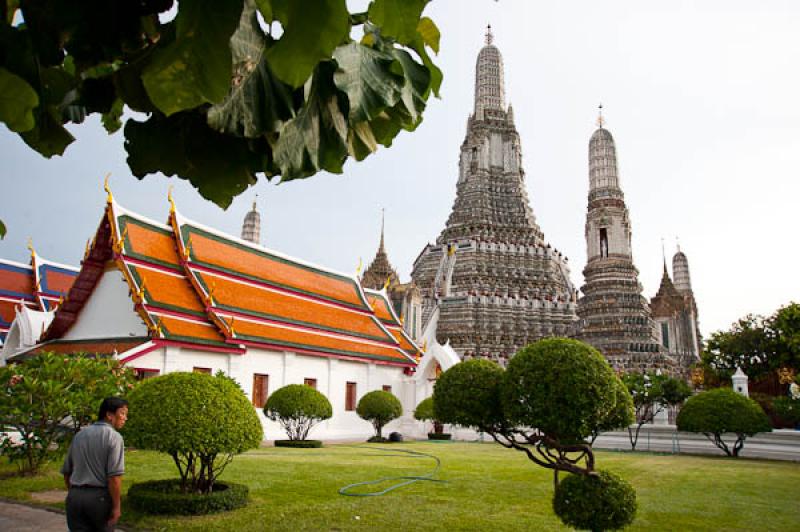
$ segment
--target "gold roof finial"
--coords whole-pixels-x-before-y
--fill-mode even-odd
[[[362,269],[363,263],[363,261],[361,257],[359,257],[359,261],[358,265],[356,269],[356,277],[359,277]]]
[[[170,214],[174,214],[176,211],[175,203],[173,197],[172,193],[174,186],[170,185],[168,189],[168,200],[170,204]]]
[[[598,112],[597,125],[599,128],[603,128],[605,121],[602,112],[603,106],[601,102],[598,107]]]
[[[32,257],[36,257],[36,252],[33,245],[32,237],[29,236],[28,239],[27,248],[31,253]]]
[[[104,181],[104,189],[107,194],[107,203],[109,203],[113,202],[113,196],[109,185],[109,181],[111,174],[110,172],[106,174]]]
[[[485,35],[485,39],[486,45],[492,45],[493,41],[493,35],[491,29],[491,25],[487,23],[487,30]]]
[[[387,275],[387,277],[385,281],[383,286],[383,290],[387,290],[391,282],[391,275]]]

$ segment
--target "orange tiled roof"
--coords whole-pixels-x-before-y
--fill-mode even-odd
[[[3,341],[16,315],[16,306],[23,300],[27,306],[36,310],[53,310],[58,301],[69,290],[77,275],[77,271],[73,268],[53,263],[39,258],[33,253],[32,260],[34,266],[22,265],[10,261],[0,260],[0,341]]]
[[[405,352],[414,358],[421,353],[419,348],[404,331],[402,323],[398,320],[395,314],[391,309],[389,301],[385,297],[383,293],[367,289],[365,294],[376,315],[390,332]]]
[[[170,227],[152,223],[127,213],[122,213],[116,217],[118,238],[122,238],[124,245],[120,250],[124,270],[139,311],[145,315],[151,328],[151,334],[171,340],[203,344],[225,345],[225,338],[207,317],[204,305],[185,274],[180,261],[174,233]]]
[[[400,342],[377,317],[360,286],[354,278],[295,261],[264,249],[260,249],[190,223],[181,223],[180,228],[182,254],[189,256],[185,266],[195,287],[205,300],[209,314],[222,329],[229,342],[242,342],[309,351],[317,353],[412,365],[413,361],[400,346]]]
[[[192,263],[197,264],[282,288],[362,309],[368,310],[360,288],[354,279],[293,261],[267,251],[256,249],[245,244],[210,233],[200,228],[185,224],[180,227],[183,246],[190,249]]]
[[[236,318],[222,315],[221,318],[229,329],[233,329],[235,339],[263,344],[273,345],[290,349],[294,348],[329,354],[372,360],[379,360],[405,364],[409,363],[409,358],[397,347],[389,344],[366,341],[356,341],[345,336],[333,335],[319,331],[289,327],[283,324],[261,322],[257,323],[243,318]]]

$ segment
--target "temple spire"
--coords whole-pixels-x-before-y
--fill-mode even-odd
[[[247,213],[244,219],[241,236],[242,239],[258,245],[260,244],[261,222],[260,215],[257,209],[257,193],[252,205],[252,210]]]
[[[602,114],[602,103],[599,107],[599,113],[597,123],[598,128],[591,137],[589,145],[589,167],[590,191],[601,189],[614,189],[621,197],[618,175],[616,146],[613,137],[609,131],[604,128],[605,120]]]
[[[484,119],[484,110],[492,110],[505,111],[504,68],[501,54],[494,44],[494,37],[489,24],[485,37],[486,44],[479,53],[476,63],[475,94],[475,117],[479,120]]]
[[[381,211],[381,231],[379,249],[379,253],[383,251],[385,254],[384,239],[385,216],[385,208],[382,208]]]
[[[598,107],[598,116],[596,124],[597,124],[598,128],[602,129],[605,123],[605,120],[602,114],[602,112],[603,106],[601,102]]]

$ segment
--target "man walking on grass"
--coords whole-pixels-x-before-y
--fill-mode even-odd
[[[71,532],[107,531],[113,529],[121,515],[120,501],[121,497],[122,477],[124,473],[124,447],[123,438],[117,431],[123,427],[127,419],[128,409],[128,402],[115,396],[103,400],[99,410],[98,421],[80,431],[73,440],[61,469],[68,491],[66,502],[67,524]]]

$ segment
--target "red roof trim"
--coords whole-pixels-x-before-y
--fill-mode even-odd
[[[352,361],[362,363],[373,363],[377,365],[384,365],[400,367],[414,367],[417,365],[412,362],[405,363],[380,360],[374,360],[361,357],[334,354],[307,349],[294,347],[288,348],[285,346],[263,342],[265,343],[242,340],[234,340],[238,343],[251,347],[262,348],[266,347],[274,349],[281,352],[294,352],[316,356]]]
[[[301,330],[325,336],[336,337],[359,344],[370,345],[376,345],[395,348],[399,348],[399,344],[393,336],[389,335],[386,337],[392,340],[388,342],[363,338],[341,332],[336,332],[324,329],[316,328],[283,321],[269,319],[235,311],[213,308],[212,310],[220,316],[237,317],[259,323],[270,325],[276,325],[291,329]]]
[[[230,347],[231,348],[223,347],[211,346],[204,344],[196,344],[188,342],[163,339],[153,339],[153,342],[159,347],[164,346],[185,347],[204,351],[244,355],[246,352],[246,349]]]

